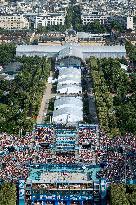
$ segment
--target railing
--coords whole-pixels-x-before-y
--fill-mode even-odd
[[[100,165],[86,165],[86,167],[84,167],[84,163],[76,164],[67,164],[69,165],[61,164],[40,164],[36,163],[38,164],[30,164],[29,166],[30,168],[41,169],[46,169],[50,171],[53,170],[54,172],[54,169],[58,170],[58,168],[63,171],[64,168],[65,170],[66,171],[71,170],[71,172],[76,172],[77,170],[77,172],[81,171],[84,172],[84,169],[100,168]]]

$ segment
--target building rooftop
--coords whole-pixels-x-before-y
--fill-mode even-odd
[[[72,45],[67,45],[64,49],[60,50],[59,54],[58,55],[58,59],[61,59],[66,57],[69,56],[69,57],[72,56],[82,59],[83,59],[83,56],[82,51],[77,47],[79,46],[75,46],[71,44]]]
[[[19,72],[19,71],[21,67],[22,63],[18,62],[15,62],[11,63],[7,64],[9,65],[4,66],[3,72],[6,73],[10,74],[14,74],[18,72]]]
[[[65,84],[67,85],[62,85],[58,84],[57,87],[57,91],[62,90],[60,89],[64,89],[69,90],[71,87],[71,92],[73,89],[73,92],[72,93],[76,91],[77,90],[76,94],[77,92],[78,94],[79,90],[82,90],[82,87],[79,85],[67,84],[69,85]],[[66,99],[65,98],[65,100],[66,100]]]
[[[126,55],[126,51],[125,46],[117,45],[113,46],[95,45],[82,45],[75,43],[70,43],[72,44],[58,45],[18,45],[16,49],[16,54],[17,56],[24,55],[35,55],[50,56],[57,55],[57,59],[60,60],[66,57],[71,57],[78,58],[82,60],[84,59],[86,54],[87,54],[87,58],[88,57],[92,55],[94,55],[97,53],[101,53],[105,58],[106,53],[109,53],[109,57],[112,57],[112,54],[116,54],[117,57],[118,53],[124,56]],[[113,57],[115,57],[114,55]]]
[[[80,97],[70,97],[66,96],[68,97],[59,97],[59,98],[55,100],[54,107],[54,108],[58,107],[62,105],[65,105],[65,107],[69,106],[73,106],[73,107],[77,106],[81,108],[83,105],[82,98]]]

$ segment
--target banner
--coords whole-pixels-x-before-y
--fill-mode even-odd
[[[25,205],[25,180],[19,180],[19,205]]]

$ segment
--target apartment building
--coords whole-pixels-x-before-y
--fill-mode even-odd
[[[94,22],[96,20],[97,20],[101,23],[99,24],[105,24],[107,22],[108,16],[97,15],[87,14],[82,14],[81,17],[83,24],[85,25],[89,23]]]
[[[61,13],[63,14],[55,13],[51,13],[53,14],[48,14],[44,16],[45,15],[36,16],[35,23],[35,28],[38,28],[40,26],[45,26],[43,27],[50,25],[64,25],[65,21],[65,14]]]
[[[127,29],[129,29],[133,30],[134,28],[133,17],[127,17]]]
[[[21,15],[4,15],[0,16],[0,28],[9,29],[9,30],[14,29],[20,30],[23,29],[29,29],[29,22],[26,18]]]

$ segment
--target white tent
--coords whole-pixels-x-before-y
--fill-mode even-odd
[[[81,121],[83,121],[83,111],[79,109],[75,109],[75,107],[66,107],[61,109],[55,110],[54,109],[52,121],[56,123],[65,123],[63,124],[71,123],[75,123]]]
[[[63,93],[70,94],[78,94],[82,93],[82,87],[79,85],[72,85],[70,84],[66,85],[62,85],[58,84],[57,87],[57,93],[65,94]]]
[[[82,110],[83,106],[82,98],[80,97],[70,97],[66,96],[68,97],[61,97],[55,100],[54,106],[54,110],[60,109],[65,107],[69,107],[77,109]]]
[[[71,84],[76,84],[74,85],[78,84],[77,85],[81,84],[81,78],[77,78],[73,77],[72,78],[68,76],[64,77],[66,78],[58,79],[58,84],[63,85],[64,85],[68,84],[66,85]]]
[[[81,76],[81,70],[74,67],[64,67],[64,68],[59,70],[59,76],[63,75],[67,75],[71,74],[76,75],[74,74],[79,75]]]

